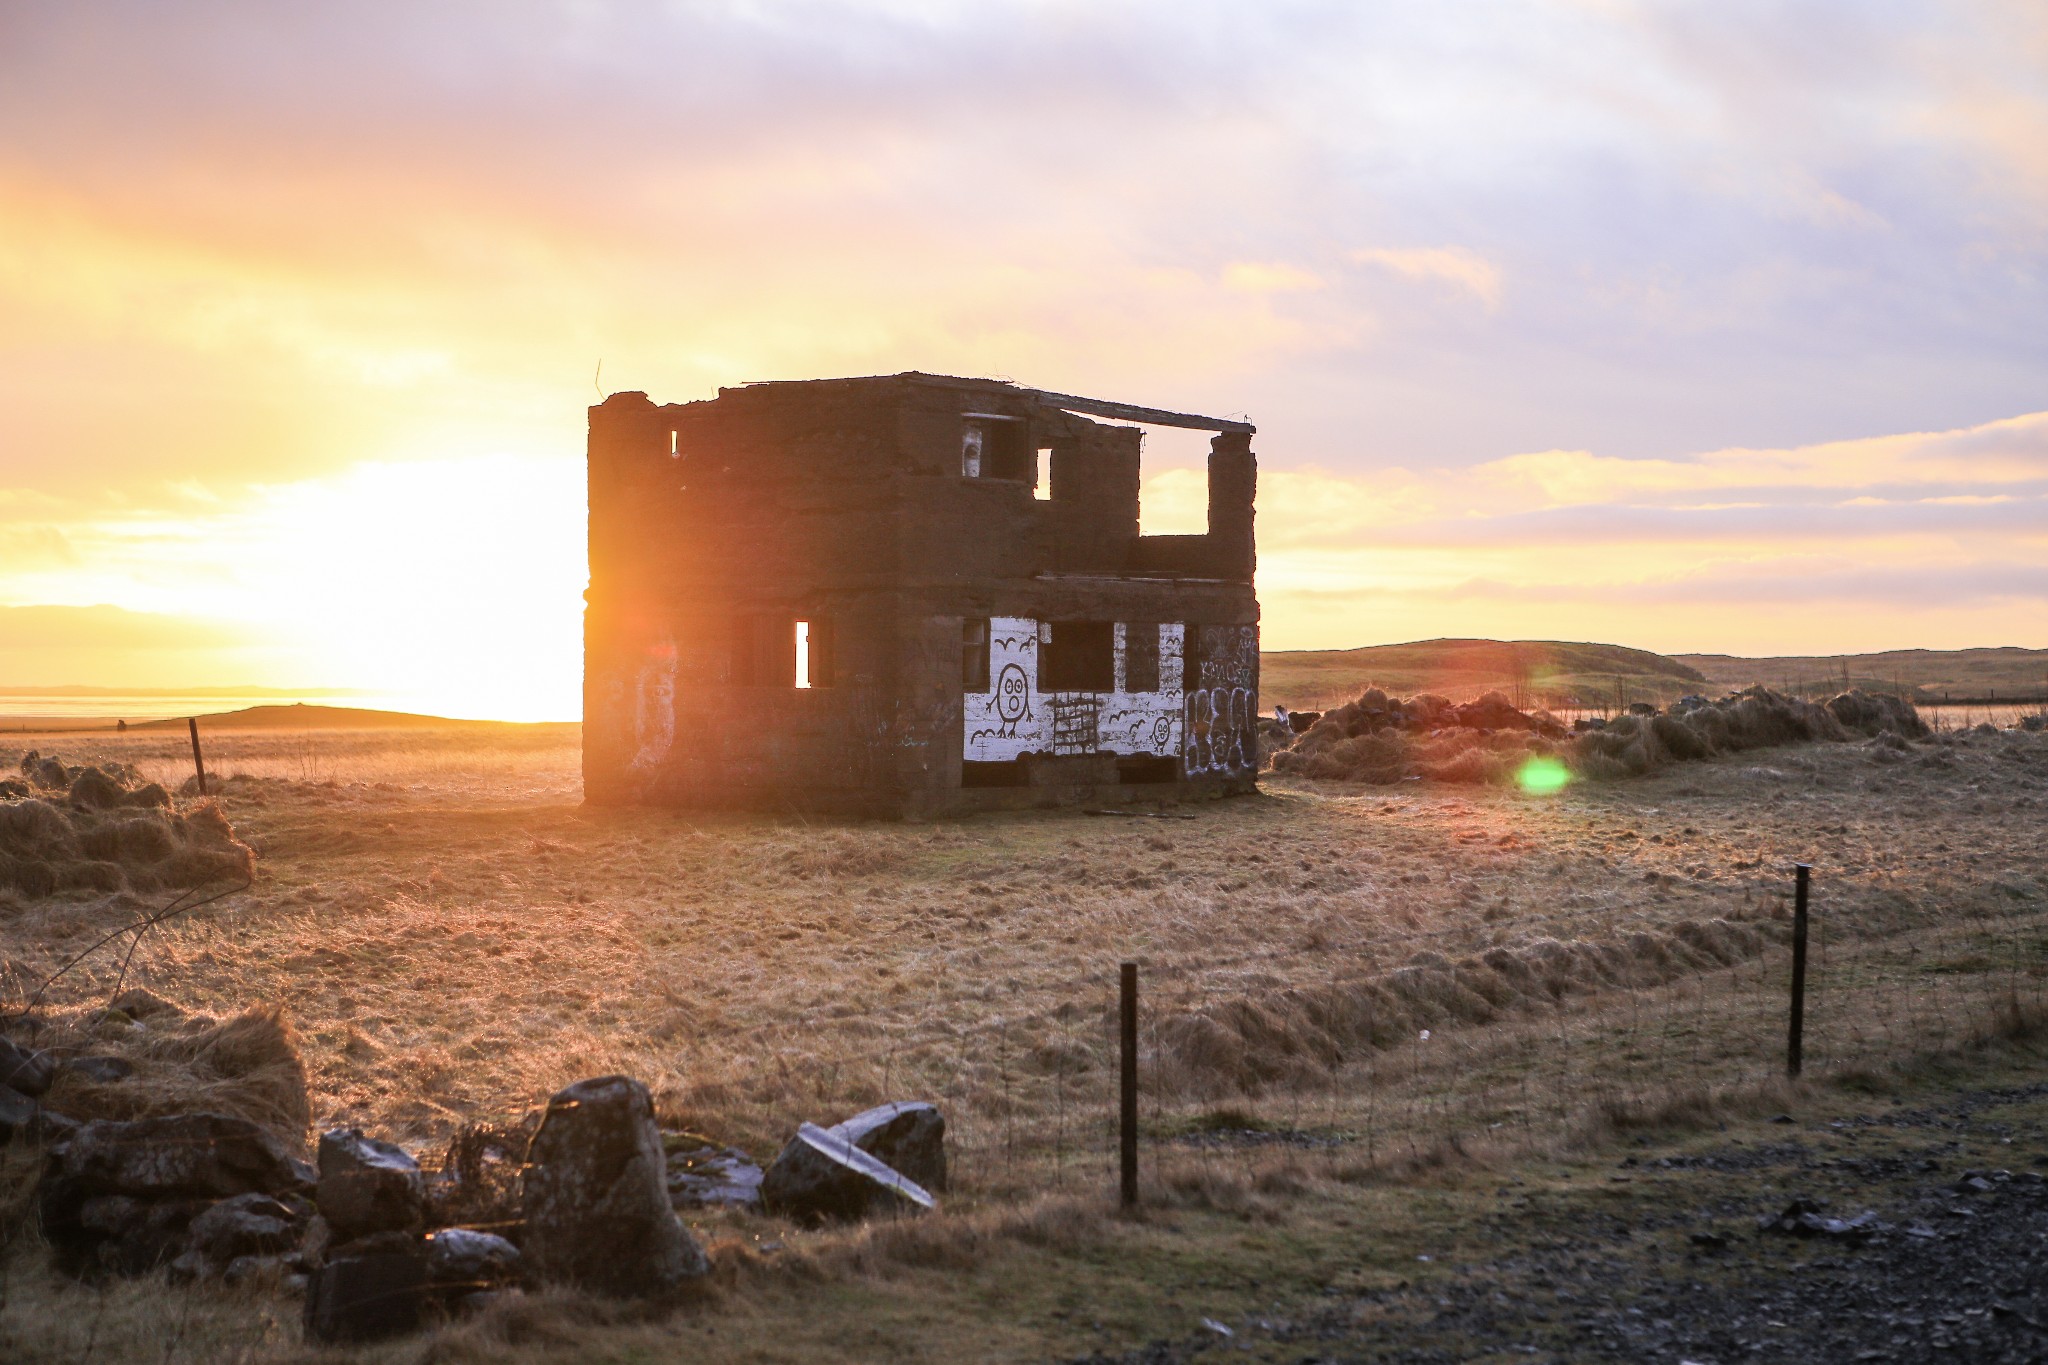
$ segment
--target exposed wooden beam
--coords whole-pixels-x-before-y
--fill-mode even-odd
[[[1173,412],[1129,404],[1036,390],[1027,390],[1030,397],[1046,405],[1073,412],[1145,424],[1221,432],[1252,434],[1257,430],[1250,422]]]

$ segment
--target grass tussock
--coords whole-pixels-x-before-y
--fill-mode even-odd
[[[255,855],[236,835],[216,803],[203,801],[178,810],[161,784],[146,781],[132,765],[70,766],[31,749],[17,764],[22,777],[0,782],[0,892],[33,900],[63,893],[153,892],[250,879]]]
[[[1161,1081],[1177,1093],[1209,1096],[1252,1092],[1275,1083],[1311,1081],[1367,1051],[1403,1046],[1427,1031],[1458,1025],[1487,1025],[1514,1013],[1550,1008],[1563,998],[1622,988],[1649,987],[1753,958],[1774,938],[1763,929],[1718,918],[1641,931],[1613,941],[1559,940],[1543,936],[1454,961],[1439,953],[1422,952],[1392,972],[1309,988],[1283,988],[1228,998],[1168,1016],[1159,1023]]]

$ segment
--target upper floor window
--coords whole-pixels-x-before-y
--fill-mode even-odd
[[[1028,424],[1022,420],[998,414],[972,413],[964,415],[961,442],[961,472],[963,477],[1031,483],[1036,473],[1037,451],[1031,446]]]
[[[987,423],[970,418],[965,424],[963,430],[961,462],[963,477],[978,478],[982,476],[984,455],[988,436]]]

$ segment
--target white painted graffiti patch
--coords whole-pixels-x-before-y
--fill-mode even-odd
[[[1182,751],[1183,710],[1180,681],[1184,674],[1182,625],[1160,626],[1158,667],[1160,687],[1155,691],[1060,692],[1042,695],[1037,688],[1041,624],[1030,618],[992,618],[989,629],[989,690],[963,693],[964,759],[977,762],[1010,761],[1028,754],[1080,754],[1109,752],[1133,756],[1173,757]],[[1126,627],[1116,630],[1116,678],[1125,679]]]

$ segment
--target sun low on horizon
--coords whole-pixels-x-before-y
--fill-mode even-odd
[[[1330,649],[1440,637],[1589,640],[1671,652],[1807,655],[2048,642],[2048,18],[2019,3],[1705,12],[1559,1],[1467,7],[890,3],[780,5],[7,7],[0,17],[0,691],[280,688],[456,717],[561,721],[581,715],[586,409],[622,389],[682,403],[750,382],[918,371],[982,377],[1184,411],[1246,415],[1257,426],[1259,594],[1266,650]],[[1157,429],[1146,436],[1141,529],[1199,532],[1206,498],[1199,444]]]

